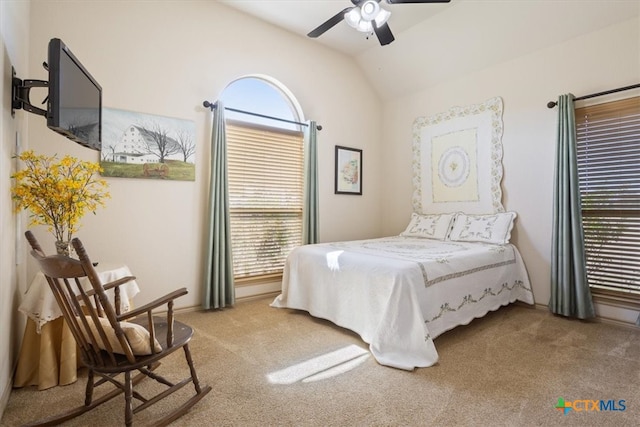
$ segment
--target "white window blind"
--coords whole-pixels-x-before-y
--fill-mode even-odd
[[[590,287],[597,293],[620,295],[636,300],[640,297],[640,97],[627,99],[576,109],[578,169],[587,266],[587,274]]]
[[[281,275],[287,254],[295,247],[301,245],[302,234],[303,180],[303,133],[241,122],[227,121],[227,138],[231,235],[235,278],[237,282]]]

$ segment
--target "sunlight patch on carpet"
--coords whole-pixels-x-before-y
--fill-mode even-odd
[[[309,382],[327,379],[341,374],[353,369],[365,361],[370,355],[368,351],[356,345],[352,344],[332,352],[324,354],[267,375],[268,380],[274,384],[292,384],[298,382]]]

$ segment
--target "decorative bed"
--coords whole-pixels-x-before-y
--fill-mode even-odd
[[[518,250],[510,241],[516,213],[503,211],[501,185],[502,175],[502,100],[498,97],[477,105],[458,107],[428,118],[420,117],[415,120],[413,132],[413,213],[407,229],[398,236],[366,240],[308,245],[293,249],[284,267],[282,291],[271,306],[303,310],[358,333],[369,346],[378,363],[406,370],[434,365],[439,358],[432,339],[447,331],[515,301],[534,303],[527,271]]]
[[[481,227],[486,231],[486,224],[496,220],[496,215],[472,216],[461,214],[452,216],[454,240],[436,240],[418,236],[410,230],[428,223],[443,222],[447,215],[414,215],[410,226],[400,236],[356,241],[308,245],[297,248],[289,255],[284,271],[282,293],[272,303],[273,307],[300,309],[358,333],[370,346],[371,352],[379,363],[406,370],[434,365],[439,358],[432,340],[444,332],[517,300],[532,304],[533,298],[527,273],[518,250],[512,244],[500,244],[465,240]],[[459,232],[469,220],[471,227]],[[455,223],[463,224],[457,229]]]

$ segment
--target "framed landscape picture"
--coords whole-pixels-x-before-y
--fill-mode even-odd
[[[335,194],[341,194],[362,195],[362,150],[340,146],[335,146]]]
[[[102,175],[112,177],[191,181],[195,181],[195,156],[196,152],[195,125],[194,121],[103,107],[103,136],[101,156]]]

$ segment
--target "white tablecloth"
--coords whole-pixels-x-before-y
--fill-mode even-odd
[[[63,315],[52,292],[46,279],[42,273],[38,272],[31,284],[27,292],[23,301],[19,307],[19,311],[25,314],[36,323],[37,330],[39,334],[43,325]],[[127,265],[121,265],[107,264],[103,265],[99,264],[96,268],[101,282],[105,284],[132,274]],[[120,287],[121,312],[127,312],[130,308],[130,301],[135,295],[139,293],[139,287],[134,279]],[[88,279],[84,279],[80,281],[85,289],[90,289],[91,285]],[[112,305],[114,302],[114,292],[111,290],[107,292],[111,299]]]
[[[68,327],[62,318],[62,314],[43,274],[39,272],[32,282],[19,309],[23,313],[28,316],[14,379],[14,387],[37,386],[40,391],[54,386],[70,384],[77,380],[77,369],[78,365],[76,343]],[[104,284],[133,274],[126,265],[100,264],[97,269],[100,278]],[[127,311],[131,308],[131,300],[139,291],[139,287],[134,280],[120,286],[121,313]],[[82,283],[86,290],[91,287],[87,278]],[[113,304],[114,296],[113,289],[107,292]]]

